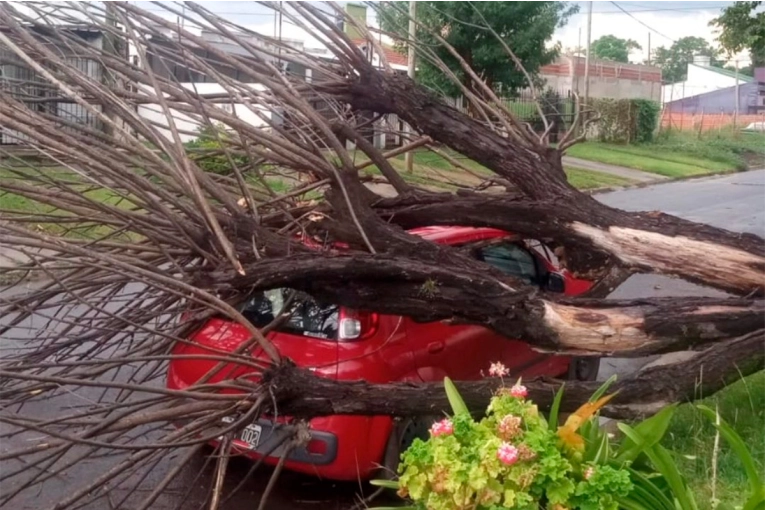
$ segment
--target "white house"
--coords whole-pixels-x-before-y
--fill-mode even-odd
[[[704,56],[696,56],[693,63],[687,64],[687,78],[682,82],[662,86],[662,103],[667,103],[717,90],[735,86],[737,82],[736,73],[728,70],[711,66],[710,57]],[[753,78],[738,73],[738,85],[752,82]]]
[[[266,127],[271,117],[271,112],[261,105],[231,103],[218,103],[216,106],[232,114],[242,121],[254,127]],[[204,119],[201,115],[192,115],[170,108],[170,114],[183,144],[198,137],[199,128],[205,124]],[[139,104],[138,109],[139,116],[151,123],[164,136],[172,142],[172,134],[169,128],[169,122],[167,116],[159,104]],[[197,94],[201,97],[219,95],[227,92],[224,87],[216,83],[180,83],[184,88]],[[251,84],[247,86],[254,91],[265,91],[265,86],[258,84]],[[149,86],[140,86],[146,90],[154,92]]]

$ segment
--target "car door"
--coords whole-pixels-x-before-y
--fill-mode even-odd
[[[549,375],[559,375],[565,372],[568,366],[568,358],[546,355],[532,350],[528,344],[519,340],[505,338],[488,329],[484,329],[484,335],[478,339],[479,344],[487,347],[476,348],[484,358],[479,361],[480,366],[485,367],[491,361],[501,360],[510,371],[511,377]],[[547,287],[552,267],[548,262],[540,257],[537,251],[529,249],[525,243],[520,241],[500,240],[500,241],[476,248],[473,253],[478,259],[527,284]]]
[[[518,374],[540,360],[540,356],[529,349],[524,343],[507,339],[484,327],[468,325],[455,325],[446,321],[419,323],[407,319],[407,334],[410,339],[419,369],[424,380],[441,380],[445,374],[456,380],[479,380],[492,361],[502,361],[511,369],[513,374]],[[547,269],[519,241],[515,242],[507,237],[465,245],[461,247],[475,257],[486,262],[511,275],[533,284],[538,283]]]

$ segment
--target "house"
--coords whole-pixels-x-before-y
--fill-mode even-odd
[[[670,103],[722,89],[733,87],[738,83],[740,85],[754,82],[753,78],[739,74],[729,70],[712,66],[710,56],[695,56],[693,63],[688,63],[686,77],[684,81],[662,86],[662,104]]]
[[[713,73],[723,77],[718,79],[718,83],[723,83],[730,78],[727,74],[734,74],[733,84],[725,87],[690,95],[685,95],[678,99],[669,100],[664,103],[664,110],[670,112],[698,115],[703,114],[726,114],[753,115],[765,113],[765,68],[755,68],[754,78],[744,76],[739,78],[739,86],[735,85],[735,73],[722,69],[711,68]],[[692,64],[688,68],[695,67],[699,67]]]
[[[591,58],[589,62],[589,97],[594,98],[633,99],[645,99],[659,101],[661,96],[661,69],[654,66],[624,63]],[[557,91],[566,93],[575,91],[582,97],[585,89],[585,73],[587,66],[585,57],[577,56],[560,56],[555,62],[541,67],[538,74],[546,81],[545,86]]]
[[[101,130],[103,126],[97,115],[82,105],[62,97],[60,91],[15,54],[11,49],[0,44],[0,90],[25,104],[27,108],[48,115],[52,120],[60,119],[60,130],[72,129],[71,123],[86,125]],[[93,80],[102,81],[104,72],[101,63],[96,59],[74,54],[72,49],[64,42],[68,38],[77,38],[98,49],[103,49],[104,35],[102,31],[94,26],[83,24],[81,25],[58,25],[54,29],[42,27],[28,27],[29,33],[56,46],[56,51],[65,56],[67,63]],[[30,141],[24,134],[0,125],[0,145],[18,145]],[[100,111],[102,106],[93,103],[93,109]],[[44,63],[45,59],[41,57],[40,61]]]

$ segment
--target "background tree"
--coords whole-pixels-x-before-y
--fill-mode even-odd
[[[720,30],[718,40],[723,48],[731,55],[748,49],[754,67],[765,66],[765,10],[761,9],[762,1],[751,1],[749,2],[736,2],[723,10],[721,15],[710,22],[710,26],[716,26]]]
[[[483,27],[485,19],[515,53],[529,73],[534,77],[540,67],[553,61],[559,53],[559,46],[547,46],[555,30],[566,23],[570,15],[579,9],[575,6],[569,6],[564,2],[467,2],[455,1],[439,2],[426,1],[417,3],[418,42],[431,47],[434,54],[448,66],[459,78],[462,83],[475,90],[472,81],[453,54],[438,42],[432,31],[444,38],[467,64],[493,88],[501,86],[503,91],[520,89],[527,85],[524,75],[513,65],[508,63],[507,53],[494,35]],[[378,17],[383,29],[399,36],[402,40],[406,40],[408,22],[407,9],[408,2],[388,2],[381,4]],[[459,95],[459,89],[431,59],[419,59],[418,64],[417,80],[427,86],[451,95]]]
[[[590,45],[594,56],[601,59],[627,63],[629,62],[629,54],[631,50],[643,48],[635,41],[631,39],[622,39],[612,35],[606,35],[597,39]]]
[[[689,36],[677,40],[668,48],[661,46],[656,48],[653,58],[654,63],[662,69],[662,77],[665,82],[673,83],[681,81],[685,79],[687,75],[687,65],[694,62],[694,56],[708,56],[711,60],[711,65],[721,67],[725,62],[718,60],[719,50],[711,46],[708,41],[700,37]]]

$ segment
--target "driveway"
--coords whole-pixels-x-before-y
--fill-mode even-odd
[[[725,176],[665,184],[604,194],[597,197],[607,204],[629,210],[662,210],[691,220],[705,222],[719,227],[765,235],[765,170]],[[320,510],[347,509],[356,501],[359,483],[337,484],[284,472],[275,488],[267,508],[277,510]],[[62,496],[81,484],[105,472],[118,460],[110,459],[91,459],[65,478],[61,476],[55,477],[41,487],[24,492],[7,507],[19,510],[37,510],[52,507]],[[212,470],[200,457],[185,465],[181,475],[162,495],[151,508],[155,510],[197,510],[209,491],[212,480]],[[612,297],[627,298],[672,295],[720,295],[718,291],[704,288],[675,279],[653,276],[634,276],[614,292]],[[228,510],[253,509],[268,481],[269,471],[261,469],[223,508]],[[40,414],[50,416],[67,407],[81,404],[84,394],[68,394],[37,404]],[[601,376],[606,377],[614,372],[625,373],[638,368],[645,360],[608,360],[603,363]],[[34,327],[40,326],[40,321],[25,324],[2,339],[0,354],[18,348],[12,338],[34,334]],[[230,468],[225,485],[229,491],[245,478],[250,464],[236,460]],[[178,454],[171,454],[161,462],[145,483],[146,490],[137,495],[146,495],[162,477]],[[23,447],[24,438],[17,437],[0,445],[0,453]],[[94,510],[111,508],[105,498],[83,508]],[[15,479],[13,485],[7,481],[0,482],[0,493],[7,493],[21,481]],[[0,467],[0,474],[9,472],[16,464],[4,461]],[[118,508],[132,509],[136,506],[129,502]],[[69,317],[79,313],[73,309]]]

